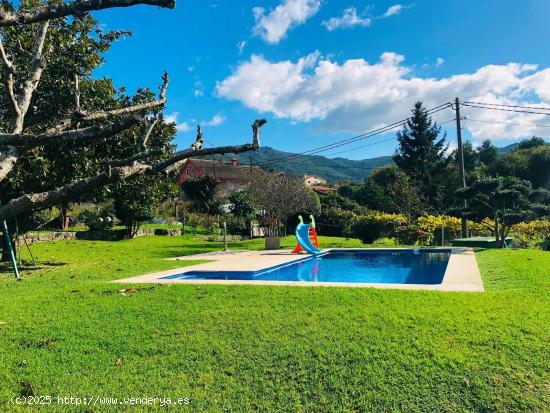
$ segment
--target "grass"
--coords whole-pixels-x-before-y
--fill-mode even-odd
[[[25,410],[8,402],[13,395],[132,397],[189,397],[188,411],[338,411],[415,412],[542,412],[550,410],[549,389],[550,253],[533,250],[486,250],[476,253],[486,290],[485,294],[365,289],[240,286],[145,285],[136,287],[112,284],[107,281],[183,265],[163,258],[220,249],[220,243],[194,241],[192,237],[154,237],[117,242],[64,241],[31,246],[42,267],[24,271],[24,280],[17,283],[6,269],[0,275],[0,411]],[[321,246],[360,246],[359,241],[320,237]],[[118,411],[121,407],[103,406],[71,408],[80,411]],[[231,248],[260,248],[261,240],[231,244]],[[67,406],[51,405],[42,411],[67,411]],[[294,246],[290,236],[282,244]]]

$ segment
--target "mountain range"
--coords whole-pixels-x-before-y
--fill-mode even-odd
[[[319,155],[300,155],[288,152],[281,151],[270,147],[262,147],[256,151],[233,155],[219,156],[213,158],[227,161],[235,157],[240,165],[246,165],[252,164],[263,168],[261,169],[280,171],[297,176],[310,175],[315,175],[325,178],[328,182],[332,183],[343,180],[356,181],[364,179],[369,176],[373,169],[388,165],[392,163],[392,156],[383,156],[360,160],[352,160],[344,158],[329,158]],[[501,155],[513,149],[519,144],[515,143],[498,149]]]

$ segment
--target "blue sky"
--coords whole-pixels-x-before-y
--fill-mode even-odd
[[[106,29],[130,29],[134,35],[117,43],[106,57],[106,63],[94,75],[112,77],[118,86],[124,85],[131,91],[142,86],[157,87],[163,70],[169,71],[171,81],[165,114],[179,124],[178,147],[186,147],[192,142],[197,122],[203,126],[207,145],[236,144],[250,139],[250,125],[255,118],[264,117],[269,120],[263,131],[263,145],[293,152],[303,151],[362,133],[407,117],[411,103],[422,99],[430,108],[458,96],[463,99],[496,103],[550,106],[550,46],[546,33],[550,12],[548,0],[418,1],[413,2],[312,0],[242,1],[233,0],[191,1],[178,0],[174,11],[145,6],[96,12],[95,16]],[[488,111],[468,108],[464,134],[475,142],[489,137],[498,145],[506,145],[521,137],[536,134],[547,136],[550,129],[532,126],[550,124],[549,116]],[[389,141],[345,153],[340,156],[359,159],[392,153],[396,143]],[[332,152],[386,140],[395,133],[391,133]],[[454,114],[449,109],[433,116],[441,122],[452,119]],[[451,127],[447,136],[453,144],[456,133]]]

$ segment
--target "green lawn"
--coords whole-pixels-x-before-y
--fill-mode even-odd
[[[120,289],[136,287],[107,283],[111,280],[183,265],[163,258],[217,249],[221,244],[193,241],[191,237],[154,237],[117,242],[76,241],[35,244],[32,248],[43,268],[23,272],[24,280],[17,283],[6,268],[0,274],[0,411],[24,410],[9,403],[11,396],[28,394],[85,397],[189,397],[188,411],[236,411],[494,412],[542,412],[550,410],[550,349],[550,254],[534,250],[487,250],[476,253],[487,292],[483,293],[461,293],[368,289],[238,286],[144,285],[124,292]],[[359,241],[320,237],[321,246],[360,246]],[[83,406],[78,411],[118,411],[112,406]],[[260,240],[233,244],[232,248],[259,248]],[[76,411],[75,407],[51,405],[43,411]],[[285,245],[293,246],[292,238],[285,239]],[[26,411],[41,410],[34,406]]]

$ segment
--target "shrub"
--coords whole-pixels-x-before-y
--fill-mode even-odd
[[[550,250],[550,221],[546,220],[535,220],[528,223],[519,223],[514,225],[511,230],[515,233],[517,237],[515,243],[519,246],[524,248],[534,246],[542,249],[546,251]]]
[[[395,228],[401,223],[405,222],[406,218],[399,214],[378,213],[380,212],[361,217],[352,225],[351,231],[354,236],[369,244],[382,237],[390,237],[394,235]]]
[[[370,217],[360,217],[353,225],[351,229],[353,236],[360,239],[363,243],[370,244],[382,236],[385,228],[384,224],[375,220]]]
[[[461,220],[455,217],[444,215],[423,215],[417,219],[416,227],[417,227],[419,238],[416,240],[423,245],[435,245],[435,235],[437,231],[440,234],[439,239],[443,238],[445,232],[449,233],[448,239],[454,239],[461,232]],[[411,227],[411,234],[415,234],[415,229]]]
[[[397,227],[395,232],[395,236],[399,244],[410,245],[414,245],[418,244],[423,245],[429,245],[432,237],[431,233],[425,231],[415,224],[410,224]]]
[[[25,218],[24,222],[20,229],[24,231],[33,230],[44,228],[52,226],[54,220],[58,217],[60,212],[59,209],[54,207],[54,208],[38,211],[33,213],[29,216]],[[59,223],[58,226],[59,229]]]
[[[221,230],[221,226],[220,219],[216,216],[205,214],[193,212],[189,212],[184,215],[185,221],[185,225],[189,226],[193,232],[205,232],[211,234],[220,234]]]
[[[352,234],[352,228],[358,217],[354,212],[336,207],[337,208],[330,208],[324,209],[318,220],[318,232],[323,235],[332,236],[339,236],[350,237]]]
[[[93,231],[106,230],[111,229],[114,223],[114,219],[112,215],[108,210],[102,209],[98,210],[94,208],[95,209],[89,209],[83,210],[80,214],[80,218],[89,229]]]
[[[245,218],[241,216],[236,216],[232,214],[227,214],[222,217],[222,221],[220,227],[222,228],[224,220],[227,226],[227,233],[235,235],[249,235],[249,231],[250,231],[248,223],[249,221]]]
[[[468,228],[476,235],[480,235],[487,236],[494,235],[494,221],[489,218],[484,218],[481,222],[468,221]]]

